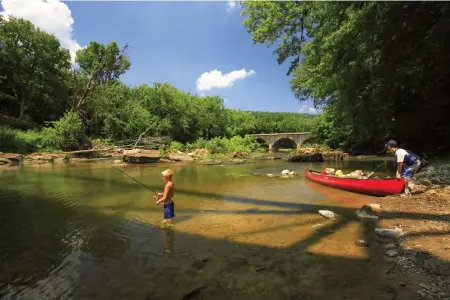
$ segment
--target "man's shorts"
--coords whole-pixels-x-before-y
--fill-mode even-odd
[[[417,163],[410,166],[404,166],[402,170],[401,175],[402,177],[407,179],[410,180],[412,179],[415,173],[416,173],[420,166],[420,163]]]
[[[174,210],[175,210],[174,206],[174,202],[170,202],[172,203],[164,204],[164,219],[173,219],[175,217],[175,213]]]

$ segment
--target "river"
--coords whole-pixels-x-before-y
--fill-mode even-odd
[[[162,206],[156,206],[150,191],[103,163],[93,163],[73,165],[25,166],[0,171],[0,299],[248,299],[252,297],[264,299],[392,299],[392,290],[385,278],[382,256],[374,247],[356,247],[355,239],[371,239],[373,228],[355,219],[355,209],[372,202],[375,198],[332,189],[306,181],[302,173],[306,167],[320,170],[330,166],[347,170],[363,169],[370,171],[380,162],[374,161],[311,163],[289,163],[282,161],[261,161],[240,165],[208,166],[191,163],[132,165],[121,166],[122,170],[153,188],[162,191],[163,183],[160,172],[169,167],[174,171],[176,215],[174,228],[161,228]],[[323,218],[316,212],[320,209],[330,209],[344,217],[334,222]],[[300,174],[294,178],[269,178],[263,174],[280,173],[284,168]]]

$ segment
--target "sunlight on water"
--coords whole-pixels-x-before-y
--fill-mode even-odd
[[[143,188],[119,172],[102,163],[81,165],[27,166],[0,172],[0,223],[0,258],[2,262],[0,274],[0,299],[13,299],[13,295],[28,299],[111,299],[112,295],[129,299],[177,299],[197,285],[207,285],[204,298],[229,299],[230,295],[244,299],[253,293],[263,293],[272,299],[281,299],[295,293],[298,278],[297,269],[317,280],[316,269],[321,265],[332,273],[349,272],[353,269],[351,261],[369,258],[368,249],[354,246],[354,240],[364,237],[365,228],[355,219],[354,212],[360,205],[372,202],[373,198],[327,188],[304,180],[303,171],[305,167],[323,169],[327,164],[291,164],[283,162],[264,162],[241,165],[215,166],[184,164],[125,165],[120,167],[127,173],[156,190],[162,191],[163,184],[160,174],[167,166],[174,170],[176,224],[174,228],[162,229],[160,225],[163,218],[162,206],[156,206],[151,192]],[[323,218],[316,212],[320,209],[330,209],[344,216],[343,220],[334,222]],[[295,170],[299,175],[292,179],[268,178],[265,173],[278,174],[284,169]],[[175,275],[179,286],[167,296],[159,287],[172,285]],[[268,286],[287,286],[286,292],[268,291]],[[362,166],[359,162],[353,165],[348,163],[340,166],[344,169],[353,170]],[[323,255],[343,260],[341,263],[321,259]],[[325,226],[319,231],[315,225]],[[369,170],[374,165],[366,163]],[[310,282],[304,278],[303,284]]]

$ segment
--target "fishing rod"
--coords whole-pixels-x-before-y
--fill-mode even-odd
[[[373,169],[371,173],[366,177],[363,179],[367,179],[373,175],[378,168],[385,164],[385,161],[382,162],[382,163],[378,165],[375,169]]]
[[[108,163],[107,163],[110,167],[120,172],[133,180],[142,186],[148,189],[158,195],[158,192],[155,191],[146,185],[129,175],[120,169],[117,168]]]

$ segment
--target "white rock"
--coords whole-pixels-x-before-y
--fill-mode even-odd
[[[388,229],[376,228],[375,230],[376,234],[381,235],[379,236],[386,237],[395,238],[403,236],[404,234],[403,230],[399,228],[392,229]]]
[[[281,174],[284,175],[288,175],[290,173],[289,170],[286,169],[282,171]]]
[[[290,173],[289,171],[289,175],[295,175],[297,173],[295,171],[291,171]]]
[[[327,210],[319,210],[318,212],[324,217],[331,219],[335,219],[338,218],[338,215],[331,211]]]
[[[274,175],[272,174],[267,174],[268,177],[274,177]]]

